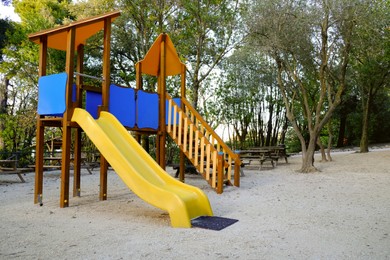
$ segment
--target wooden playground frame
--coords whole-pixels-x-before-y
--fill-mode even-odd
[[[71,121],[74,109],[82,107],[82,90],[89,90],[83,83],[83,77],[90,77],[83,73],[84,47],[88,38],[103,30],[102,85],[102,104],[99,108],[98,113],[109,110],[110,86],[110,72],[111,26],[113,21],[120,15],[120,11],[116,11],[29,35],[30,40],[39,44],[39,78],[46,75],[48,48],[58,49],[66,52],[66,60],[65,71],[68,76],[66,84],[66,108],[62,117],[44,116],[38,115],[37,119],[35,181],[34,203],[42,205],[43,183],[44,139],[44,127],[62,127],[62,141],[60,203],[60,207],[69,207],[70,165],[71,130],[75,129],[74,146],[74,173],[73,196],[80,196],[81,144],[81,128],[75,123]],[[202,155],[195,164],[205,168],[207,172],[213,170],[211,179],[208,173],[203,175],[218,193],[222,193],[223,184],[233,185],[229,178],[234,171],[234,185],[239,187],[240,163],[239,155],[232,152],[215,133],[209,126],[202,127],[203,119],[193,110],[184,98],[178,109],[166,91],[166,76],[181,75],[181,98],[185,97],[186,89],[186,67],[180,60],[168,35],[161,33],[144,58],[136,64],[136,88],[142,91],[142,74],[157,76],[157,93],[159,97],[158,129],[153,132],[157,135],[156,157],[157,162],[164,170],[166,166],[166,139],[168,134],[181,145],[180,160],[180,179],[184,181],[184,168],[185,156],[189,157],[193,156],[186,150],[193,142],[182,142],[187,136],[186,132],[174,131],[183,127],[181,122],[177,125],[175,120],[167,125],[166,119],[167,107],[166,100],[169,100],[169,116],[173,107],[180,118],[187,116],[191,118],[182,121],[186,122],[191,121],[184,128],[194,129],[192,134],[204,147],[200,147]],[[102,155],[100,161],[100,185],[99,200],[107,200],[107,178],[108,162]],[[76,98],[72,102],[73,83],[76,83]],[[203,156],[207,157],[207,166],[203,166],[204,162]],[[139,131],[141,135],[143,130],[137,128],[129,130]],[[224,180],[225,171],[228,176],[227,181]],[[217,172],[221,173],[217,181]],[[207,140],[211,136],[211,141]]]

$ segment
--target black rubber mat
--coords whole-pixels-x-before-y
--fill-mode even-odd
[[[213,230],[219,231],[237,222],[239,220],[213,216],[201,216],[191,221],[193,227],[195,227]]]

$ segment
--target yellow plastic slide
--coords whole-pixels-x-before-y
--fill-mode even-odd
[[[201,216],[212,216],[213,214],[208,198],[199,188],[180,182],[165,172],[131,135],[111,113],[101,111],[99,119],[95,120],[85,109],[76,108],[71,121],[77,122],[93,142],[115,171],[129,188],[142,199],[152,205],[168,212],[171,220],[172,227],[191,227],[191,219]]]

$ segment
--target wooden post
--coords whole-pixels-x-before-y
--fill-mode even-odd
[[[79,126],[74,130],[76,131],[75,135],[74,156],[74,162],[73,160],[74,168],[74,174],[73,193],[73,197],[80,196],[81,186],[81,148],[82,144],[81,143],[81,130]],[[83,81],[81,76],[78,74],[76,76],[76,107],[82,107],[82,94],[81,89]],[[77,46],[77,61],[76,68],[78,73],[84,73],[83,71],[84,47],[81,43],[81,45]]]
[[[217,194],[221,194],[223,192],[224,176],[225,172],[224,171],[224,156],[222,152],[219,152],[218,154],[218,158],[217,175]]]
[[[73,86],[74,64],[75,46],[76,28],[70,28],[67,34],[66,66],[66,70],[68,77],[66,88],[66,110],[63,116],[62,127],[63,127],[62,146],[62,154],[61,177],[60,206],[61,208],[69,206],[69,182],[70,158],[71,136],[71,131],[70,122],[73,110],[72,107],[72,92]]]
[[[158,162],[160,166],[164,169],[166,168],[166,164],[165,159],[166,152],[165,148],[166,142],[166,41],[166,35],[164,34],[162,38],[160,49],[160,60],[159,91],[160,98],[159,105],[159,122],[158,145]]]
[[[108,111],[109,103],[109,98],[110,92],[109,94],[110,80],[110,50],[111,44],[110,46],[111,28],[111,18],[106,18],[104,21],[104,37],[103,44],[104,42],[103,57],[103,72],[102,93],[102,107],[100,111]],[[107,200],[107,177],[108,163],[102,154],[101,156],[100,166],[100,194],[99,196],[100,200]]]
[[[179,181],[180,179],[183,183],[185,180],[185,155],[181,148],[180,150],[180,168]],[[186,93],[185,84],[186,84],[185,79],[186,72],[186,68],[183,63],[181,66],[182,69],[181,74],[181,96],[182,98],[186,98]],[[184,114],[186,113],[185,106],[183,102],[181,102],[181,108]],[[187,152],[191,153],[194,151],[189,151]]]
[[[38,202],[41,206],[43,203],[42,195],[43,191],[43,163],[44,151],[43,153],[44,147],[44,127],[41,120],[43,117],[38,115],[37,120],[36,142],[35,167],[35,183],[34,202],[36,205]],[[39,62],[39,77],[46,75],[47,55],[47,35],[40,37]]]
[[[142,62],[138,62],[137,64],[136,62],[136,88],[137,90],[141,90],[143,89],[142,72]],[[141,138],[142,136],[139,131],[136,131],[135,134],[135,138],[137,141],[137,142],[141,144]]]
[[[240,187],[240,177],[241,165],[241,161],[239,152],[236,152],[237,156],[235,159],[234,176],[234,186],[239,187]]]

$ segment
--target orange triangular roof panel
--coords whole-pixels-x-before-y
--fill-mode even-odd
[[[166,59],[166,76],[171,76],[179,74],[182,72],[182,67],[183,63],[182,63],[170,38],[167,34],[160,34],[151,47],[145,56],[143,60],[139,61],[142,65],[142,73],[154,76],[158,76],[160,69],[160,61],[162,53],[161,52],[161,44],[164,40],[166,48],[165,47],[166,53],[165,55]]]
[[[81,44],[85,44],[86,40],[104,28],[104,21],[108,18],[111,22],[115,19],[120,15],[120,11],[115,11],[109,13],[78,21],[65,25],[31,34],[29,35],[29,39],[35,43],[40,44],[43,38],[43,37],[47,37],[48,47],[60,50],[66,51],[67,37],[67,33],[71,27],[76,28],[76,33],[75,46],[79,46]]]

